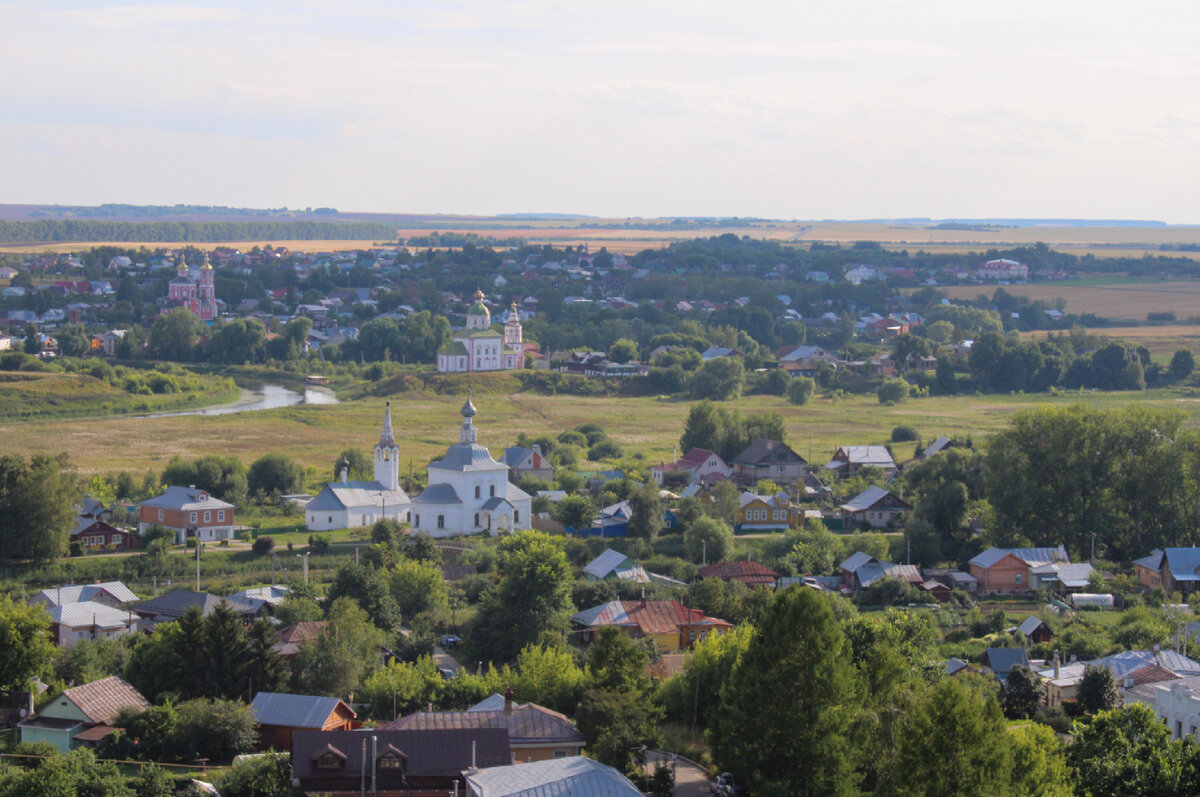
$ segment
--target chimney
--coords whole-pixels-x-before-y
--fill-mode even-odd
[[[1124,679],[1124,688],[1128,689],[1134,687],[1134,679],[1132,675],[1126,675]]]
[[[506,688],[504,694],[505,702],[503,712],[507,715],[511,715],[513,710],[513,691],[510,686]]]

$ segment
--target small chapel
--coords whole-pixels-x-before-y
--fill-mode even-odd
[[[483,292],[477,289],[474,295],[474,302],[468,310],[465,328],[453,334],[451,342],[439,350],[437,357],[437,370],[444,373],[470,373],[474,372],[522,369],[525,365],[525,354],[522,339],[522,328],[516,304],[512,303],[503,334],[493,329],[491,313],[485,305]]]
[[[390,518],[404,523],[409,520],[410,498],[399,486],[399,448],[394,437],[389,400],[386,406],[380,438],[374,449],[374,481],[349,481],[349,463],[343,459],[339,481],[329,483],[305,505],[306,528],[310,531],[321,531],[368,526],[383,518]]]

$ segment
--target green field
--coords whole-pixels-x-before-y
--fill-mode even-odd
[[[385,397],[374,395],[333,405],[295,407],[226,415],[199,415],[146,419],[115,416],[0,422],[0,453],[68,452],[72,463],[84,473],[163,468],[174,455],[233,454],[248,463],[265,453],[279,451],[328,474],[338,453],[350,445],[369,451],[378,438]],[[800,454],[820,464],[838,445],[884,443],[895,425],[914,425],[926,441],[942,434],[983,436],[1003,425],[1015,410],[1043,404],[1063,405],[1078,402],[1097,407],[1117,407],[1132,403],[1183,409],[1193,425],[1200,423],[1200,394],[1175,389],[1139,392],[931,397],[893,406],[881,406],[873,395],[840,398],[819,395],[807,406],[793,406],[777,396],[750,396],[728,404],[744,413],[776,412],[784,417],[790,442]],[[554,434],[589,421],[598,421],[629,455],[639,454],[654,463],[671,457],[692,402],[677,399],[556,396],[511,391],[512,379],[474,379],[479,439],[496,453],[515,442],[519,433]],[[397,437],[403,457],[418,471],[457,440],[463,394],[417,390],[391,395]],[[908,443],[897,446],[898,459],[911,453]]]
[[[242,393],[238,388],[230,389],[223,384],[214,391],[152,394],[133,394],[92,376],[54,372],[0,372],[0,418],[7,421],[32,420],[47,417],[92,417],[115,413],[135,413],[157,412],[198,407],[235,400]],[[216,386],[218,380],[209,380]]]

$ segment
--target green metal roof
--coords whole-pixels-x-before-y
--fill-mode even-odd
[[[440,349],[438,353],[440,355],[450,355],[467,356],[468,352],[464,344],[460,341],[456,340]]]

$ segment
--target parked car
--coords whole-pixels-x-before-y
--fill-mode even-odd
[[[440,637],[439,641],[441,645],[446,648],[453,648],[460,644],[462,640],[459,636],[452,634],[445,634]]]
[[[732,797],[745,797],[747,791],[745,787],[738,784],[733,774],[728,772],[725,772],[720,774],[714,782],[710,786],[712,793],[720,795],[729,795]]]

